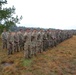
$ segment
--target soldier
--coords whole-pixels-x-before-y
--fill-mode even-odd
[[[50,29],[48,32],[48,39],[49,47],[52,47],[53,42],[52,44],[53,39],[52,38],[52,33]]]
[[[45,52],[48,46],[47,41],[47,33],[46,29],[43,33],[43,49]]]
[[[51,38],[51,33],[49,29],[47,31],[47,47],[48,49],[51,45],[51,39],[50,36]]]
[[[60,38],[60,30],[56,30],[56,35],[57,41],[56,39],[57,43],[58,44],[59,44]]]
[[[24,35],[24,42],[25,40],[24,47],[24,57],[27,58],[31,58],[31,53],[32,55],[31,48],[31,34],[30,29],[26,29],[26,31]]]
[[[44,37],[45,33],[41,28],[40,30],[40,52],[43,52],[44,50],[44,43],[45,45],[44,41],[45,35]]]
[[[38,30],[37,32],[37,37],[36,48],[37,53],[40,52],[41,52],[41,46],[40,48],[41,44],[41,40],[40,42],[41,38],[40,40],[41,36],[41,34]]]
[[[35,55],[36,57],[37,53],[37,31],[38,30],[34,29],[31,36],[31,45],[32,51],[32,55]]]
[[[56,38],[57,40],[56,33],[53,29],[52,32],[52,39],[53,47],[56,47],[56,43],[57,41]]]
[[[7,34],[6,29],[4,29],[1,35],[3,46],[2,48],[4,49],[5,47],[7,50],[7,42],[8,32]]]
[[[14,40],[15,47],[14,50],[15,51],[19,52],[19,39],[17,31],[15,31]]]
[[[14,49],[14,36],[13,32],[10,31],[8,35],[8,40],[7,38],[8,42],[8,55],[13,53]]]
[[[42,29],[40,29],[40,30],[37,34],[37,52],[42,53],[43,51],[43,37],[44,33]]]
[[[18,33],[19,43],[19,50],[24,50],[24,41],[23,30],[21,28]]]

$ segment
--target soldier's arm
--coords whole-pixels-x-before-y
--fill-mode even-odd
[[[2,39],[2,33],[0,38]]]
[[[3,40],[3,32],[1,35],[1,39]]]

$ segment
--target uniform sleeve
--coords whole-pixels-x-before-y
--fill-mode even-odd
[[[1,40],[2,38],[2,33],[1,35]]]
[[[1,35],[1,39],[3,39],[3,32]]]

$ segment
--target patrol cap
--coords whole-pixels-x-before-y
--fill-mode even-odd
[[[26,30],[30,30],[30,28],[26,28]]]
[[[21,31],[23,29],[18,30]]]

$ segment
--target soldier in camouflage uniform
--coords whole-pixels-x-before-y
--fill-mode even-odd
[[[24,41],[23,30],[21,28],[20,31],[18,33],[19,45],[19,50],[24,50]]]
[[[37,44],[36,48],[38,54],[40,52],[41,54],[41,32],[39,31],[37,31],[37,39],[36,46]]]
[[[37,31],[38,30],[34,29],[31,35],[31,45],[32,55],[35,55],[36,57],[37,53]]]
[[[52,44],[53,39],[52,38],[52,34],[51,30],[48,30],[48,37],[47,35],[48,39],[48,42],[49,46],[47,46],[51,48],[53,43]]]
[[[30,29],[26,29],[26,32],[24,34],[24,42],[25,40],[24,47],[24,57],[27,58],[31,58],[32,51],[31,50],[31,34]]]
[[[13,32],[9,32],[8,37],[8,55],[13,53],[14,49],[14,36]]]
[[[40,43],[40,47],[39,51],[40,53],[44,51],[44,34],[45,34],[43,30],[41,28],[40,33],[40,37],[39,41]]]
[[[53,44],[53,48],[55,46],[56,48],[57,43],[56,38],[56,34],[54,30],[52,32],[52,36],[53,42],[52,40]]]
[[[48,41],[47,36],[47,32],[46,29],[43,33],[43,49],[45,52],[48,47]]]
[[[47,31],[47,48],[51,47],[51,37],[50,39],[51,35],[49,28]]]
[[[15,52],[19,52],[19,37],[17,31],[15,31],[14,38],[14,42],[15,46],[14,50]]]
[[[5,47],[7,50],[7,42],[8,32],[7,34],[6,29],[4,29],[1,35],[3,46],[2,48],[4,49]]]

